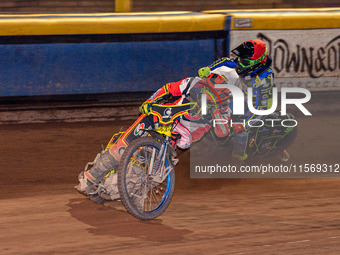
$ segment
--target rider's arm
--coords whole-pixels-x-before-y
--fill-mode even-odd
[[[217,68],[224,66],[231,68],[236,68],[237,64],[237,61],[235,59],[231,58],[230,58],[224,57],[226,58],[222,58],[214,62],[210,65],[208,66],[212,72],[214,70]]]
[[[156,103],[158,102],[176,97],[184,96],[188,94],[191,82],[195,79],[191,78],[185,78],[185,79],[175,82],[169,83],[165,85],[158,90],[147,100],[143,103]]]
[[[208,66],[206,67],[200,68],[198,72],[199,77],[203,78],[210,74],[210,72],[220,67],[225,66],[231,68],[236,68],[237,64],[237,63],[236,59],[230,58],[225,58],[222,58],[214,62]]]
[[[172,97],[172,96],[171,92],[170,94],[168,88],[168,84],[166,84],[155,92],[151,97],[146,100],[143,104],[150,103],[156,103],[162,100],[164,100]]]
[[[188,94],[191,83],[194,79],[195,78],[185,78],[185,79],[175,82],[169,83],[165,85],[158,90],[148,99],[144,102],[140,108],[140,112],[148,114],[149,109],[148,105],[158,103],[164,100],[166,100],[178,97],[185,96]]]

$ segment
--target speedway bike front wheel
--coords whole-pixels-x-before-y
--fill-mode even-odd
[[[160,155],[162,144],[151,137],[143,137],[135,140],[127,147],[123,154],[118,167],[118,187],[121,201],[128,212],[133,216],[142,220],[151,220],[163,214],[170,204],[174,192],[175,182],[175,175],[174,168],[168,155]],[[165,178],[158,178],[160,171],[154,173],[153,170],[157,160],[163,156],[164,158],[164,164],[159,165],[163,168]]]

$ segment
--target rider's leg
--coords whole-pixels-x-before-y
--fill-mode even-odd
[[[248,132],[244,131],[243,131],[241,132],[240,132],[235,135],[233,147],[232,156],[237,159],[242,161],[246,160],[248,156],[246,153],[248,138]]]
[[[176,133],[180,135],[179,139],[177,143],[177,146],[182,149],[188,149],[190,146],[192,142],[192,137],[189,129],[183,125],[179,122],[178,122],[173,131],[174,131],[174,135]],[[178,138],[177,136],[176,138]]]
[[[182,116],[180,119],[180,125],[178,129],[178,132],[183,136],[184,136],[183,140],[178,142],[180,142],[186,144],[186,143],[190,143],[190,145],[195,142],[199,140],[211,129],[211,125],[210,125],[200,122],[201,118],[200,116]],[[176,130],[177,126],[175,129]]]
[[[248,120],[254,117],[254,114],[253,117],[249,118],[246,122],[245,118],[246,116],[234,116],[232,119],[233,123],[231,126],[233,130],[236,134],[234,138],[232,154],[232,157],[240,161],[244,161],[248,158],[247,151],[248,139],[248,135],[250,130],[248,125],[247,124]],[[248,112],[249,114],[249,109]]]
[[[119,169],[118,168],[119,161],[125,149],[130,142],[146,133],[142,129],[150,129],[154,128],[153,116],[141,115],[130,128],[125,131],[125,132],[111,148],[103,153],[97,160],[93,167],[88,171],[84,172],[82,176],[80,176],[79,181],[80,183],[77,188],[80,192],[88,196],[94,189],[110,171]]]
[[[79,182],[80,182],[77,188],[79,192],[80,192],[86,195],[89,195],[100,182],[108,172],[118,168],[118,164],[119,162],[108,152],[110,151],[105,151],[97,160],[90,170],[83,173],[83,175],[79,177]]]

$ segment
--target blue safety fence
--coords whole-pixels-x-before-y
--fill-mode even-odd
[[[52,17],[44,14],[38,15],[0,15],[0,98],[18,96],[72,95],[101,93],[153,91],[167,83],[177,81],[186,77],[196,76],[199,68],[207,65],[225,54],[226,32],[224,28],[224,15],[206,14],[191,12],[174,13],[136,14],[117,15],[99,14],[56,15]]]
[[[94,43],[65,43],[0,45],[0,96],[58,95],[67,94],[105,93],[118,92],[152,91],[169,82],[176,81],[191,76],[197,75],[197,69],[212,62],[215,56],[215,40],[211,39],[204,40],[128,42]]]
[[[230,46],[234,43],[256,36],[262,31],[305,29],[312,31],[326,29],[333,33],[339,30],[340,8],[329,9],[259,10],[226,10],[201,12],[146,13],[114,14],[62,14],[50,16],[46,14],[24,14],[12,15],[0,14],[0,99],[12,97],[31,96],[76,95],[110,93],[154,91],[165,84],[196,75],[199,68],[211,64],[214,60],[229,55]],[[300,21],[294,23],[293,18]]]

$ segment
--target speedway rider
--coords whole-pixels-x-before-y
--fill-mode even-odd
[[[230,68],[234,68],[239,76],[241,81],[241,85],[246,99],[247,97],[247,88],[249,87],[253,88],[253,100],[254,108],[259,110],[261,109],[265,110],[271,108],[272,102],[272,88],[275,87],[274,80],[274,75],[271,66],[272,61],[268,54],[266,44],[262,40],[256,39],[252,39],[244,42],[231,51],[236,55],[236,59],[224,58],[218,60],[206,67],[201,68],[198,73],[201,78],[206,77],[209,73],[222,66],[226,66]],[[243,161],[248,157],[247,153],[248,139],[247,133],[249,132],[250,128],[248,124],[249,121],[256,118],[256,116],[246,108],[245,115],[238,118],[233,118],[233,122],[242,123],[243,119],[245,124],[233,124],[232,128],[237,134],[235,137],[233,149],[233,157]],[[233,104],[229,103],[232,111]]]
[[[123,133],[116,136],[117,140],[112,147],[101,155],[91,169],[83,173],[79,180],[80,183],[77,188],[82,194],[89,195],[107,174],[114,169],[117,170],[120,159],[126,147],[135,139],[144,135],[146,133],[142,129],[154,129],[154,120],[152,115],[149,115],[150,111],[150,107],[152,103],[158,103],[165,100],[172,100],[174,104],[181,104],[187,102],[190,95],[190,91],[202,81],[199,77],[193,78],[187,78],[177,82],[169,83],[162,87],[151,96],[148,100],[144,102],[140,108],[141,115],[130,128]],[[200,77],[205,77],[215,70],[222,66],[236,68],[236,71],[241,77],[246,79],[244,86],[251,86],[257,90],[253,93],[257,98],[261,98],[260,105],[255,106],[256,109],[270,107],[270,98],[266,97],[266,102],[264,101],[266,96],[274,85],[273,82],[272,72],[270,68],[271,61],[267,54],[267,50],[264,42],[254,39],[243,43],[232,51],[238,57],[234,59],[225,58],[215,62],[208,67],[200,68],[199,73]],[[201,123],[194,128],[188,127],[188,123],[196,119],[189,114],[184,116],[176,126],[172,135],[173,146],[177,146],[183,149],[189,148],[192,142],[201,138],[211,127],[211,123]],[[246,158],[246,149],[247,141],[242,143],[236,139],[237,143],[244,147],[238,150],[234,149],[233,154],[241,160]],[[234,125],[233,129],[240,135],[248,130],[240,125]],[[233,81],[235,77],[232,72],[227,72],[224,77]],[[230,117],[230,109],[226,106],[224,118]],[[250,112],[246,117],[248,122],[253,116]],[[229,126],[226,124],[226,130]],[[240,146],[234,146],[235,149]]]

